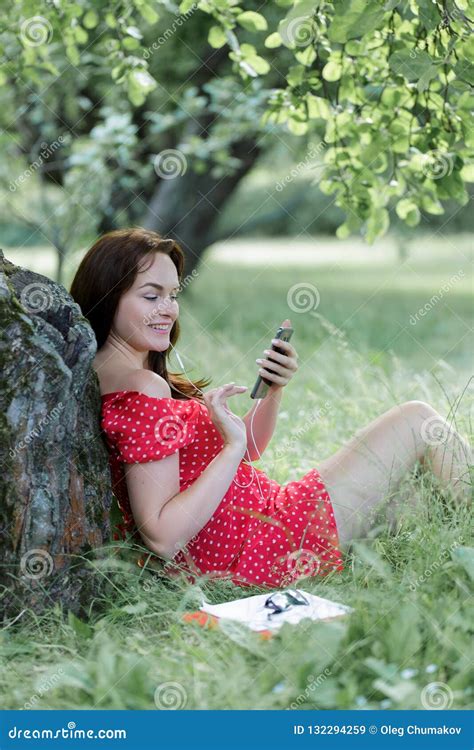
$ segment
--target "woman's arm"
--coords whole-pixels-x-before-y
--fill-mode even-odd
[[[177,552],[182,547],[204,527],[211,517],[229,488],[243,456],[243,449],[235,445],[225,444],[221,450],[208,465],[196,480],[185,490],[172,497],[162,508],[157,520],[157,526],[161,543],[155,544],[156,551],[163,556],[172,558]]]
[[[245,458],[250,461],[258,460],[260,454],[262,454],[269,443],[273,434],[275,428],[282,395],[282,387],[273,384],[269,388],[268,392],[264,399],[256,402],[250,410],[242,419],[246,426],[247,436],[247,449],[245,454]],[[253,438],[250,430],[251,418],[256,410],[252,426]]]

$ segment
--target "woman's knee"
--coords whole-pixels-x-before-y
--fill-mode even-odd
[[[436,410],[428,403],[421,400],[410,400],[400,404],[400,408],[406,415],[411,416],[416,419],[426,419],[435,416],[440,416]]]
[[[428,446],[430,443],[429,437],[433,432],[437,432],[443,425],[445,421],[441,415],[429,403],[419,400],[410,400],[399,405],[398,410],[399,415],[405,427],[408,425],[410,433],[410,445],[412,442],[417,460],[423,460]]]

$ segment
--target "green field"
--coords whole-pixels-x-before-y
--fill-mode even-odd
[[[59,608],[40,618],[26,612],[0,635],[0,691],[2,708],[154,709],[159,708],[239,709],[428,708],[440,699],[443,708],[474,708],[472,657],[474,551],[472,547],[472,512],[455,508],[426,475],[407,479],[407,492],[418,496],[417,510],[406,510],[396,533],[383,528],[347,553],[345,572],[322,578],[306,578],[299,587],[349,605],[356,610],[347,620],[286,626],[268,643],[238,625],[210,631],[182,622],[182,613],[198,607],[202,593],[213,603],[264,591],[258,588],[244,589],[224,583],[165,581],[134,565],[131,550],[100,565],[101,574],[109,580],[104,600],[92,603],[87,623],[65,615]],[[373,247],[332,240],[235,242],[211,249],[181,301],[182,336],[177,346],[191,378],[213,375],[212,387],[231,381],[252,387],[256,374],[255,358],[261,356],[278,324],[289,316],[295,330],[292,342],[299,353],[299,370],[283,395],[277,430],[257,466],[281,483],[296,479],[347,441],[354,432],[394,404],[413,399],[428,401],[443,415],[451,417],[461,433],[472,440],[473,354],[472,244],[467,236],[437,236],[407,242],[408,257],[401,261],[390,239]],[[45,249],[5,250],[8,259],[48,274],[54,273],[54,257]],[[228,404],[242,416],[252,403],[247,393],[233,398]],[[316,421],[307,416],[327,402],[323,416]],[[172,356],[170,370],[181,370]]]

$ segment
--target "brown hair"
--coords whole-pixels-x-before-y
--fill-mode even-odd
[[[180,283],[184,268],[184,255],[182,249],[174,240],[162,238],[158,233],[137,227],[110,231],[99,238],[86,253],[77,270],[71,286],[70,293],[93,329],[96,337],[98,349],[102,347],[108,337],[121,296],[132,286],[136,278],[142,258],[149,256],[156,252],[161,252],[169,256],[175,265]],[[212,380],[206,378],[190,382],[178,373],[168,372],[166,360],[171,350],[171,346],[165,351],[149,351],[148,366],[169,384],[173,398],[181,399],[194,398],[204,401],[198,389],[204,389]],[[177,319],[170,330],[170,341],[174,346],[179,337],[180,329]]]

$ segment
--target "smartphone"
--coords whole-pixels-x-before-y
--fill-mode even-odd
[[[273,382],[260,375],[259,374],[250,395],[251,398],[256,399],[264,398],[267,394],[269,387]],[[290,327],[279,327],[274,337],[285,341],[289,341],[294,331],[294,329]],[[271,350],[284,353],[284,351],[276,345],[272,343]]]

